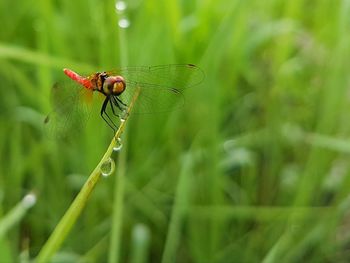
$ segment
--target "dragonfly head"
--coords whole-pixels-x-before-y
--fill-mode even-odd
[[[126,84],[124,78],[120,76],[110,76],[105,79],[103,85],[103,92],[107,95],[111,95],[111,94],[115,95],[119,95],[120,94],[125,90],[126,86]]]

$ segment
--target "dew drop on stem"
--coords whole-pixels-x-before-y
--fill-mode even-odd
[[[115,8],[117,12],[122,12],[126,10],[127,6],[126,2],[122,1],[117,1],[115,4]]]
[[[109,157],[100,167],[100,169],[102,176],[107,177],[112,174],[115,168],[115,163],[113,159]]]
[[[128,28],[130,25],[130,21],[126,18],[121,18],[118,22],[118,26],[121,28]]]
[[[30,193],[26,195],[22,200],[22,205],[27,208],[29,208],[33,206],[36,202],[37,198],[35,194],[34,193]]]
[[[116,152],[121,150],[123,145],[122,144],[121,138],[120,137],[116,139],[116,142],[113,148],[113,151],[117,151]]]
[[[123,110],[120,115],[120,121],[123,122],[128,118],[128,114],[127,110]]]

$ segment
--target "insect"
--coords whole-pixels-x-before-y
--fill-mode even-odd
[[[99,113],[102,118],[114,132],[118,126],[116,121],[127,109],[131,101],[136,90],[139,90],[139,95],[132,111],[135,113],[150,113],[165,112],[184,104],[183,90],[189,87],[199,84],[204,79],[204,73],[200,68],[192,64],[173,64],[171,65],[148,66],[134,67],[126,67],[111,71],[99,72],[91,74],[87,76],[82,76],[75,72],[69,69],[63,69],[64,73],[76,84],[72,87],[68,88],[63,86],[55,85],[52,91],[52,100],[54,105],[54,109],[45,119],[44,124],[48,127],[49,133],[58,136],[63,136],[82,129],[90,115],[93,104],[97,101],[102,104]],[[93,93],[99,93],[101,100],[93,98]]]

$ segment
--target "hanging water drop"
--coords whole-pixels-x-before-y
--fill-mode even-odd
[[[112,174],[115,168],[115,163],[113,159],[109,157],[100,167],[100,169],[102,176],[107,177]]]
[[[117,12],[122,12],[126,10],[127,6],[126,2],[122,1],[117,1],[115,4],[115,8]]]
[[[129,20],[125,18],[121,18],[118,22],[118,26],[121,28],[128,28],[130,26],[130,22]]]
[[[128,114],[127,110],[123,110],[120,115],[120,121],[123,122],[128,118],[129,112]]]
[[[113,148],[113,151],[120,151],[123,145],[122,146],[121,138],[117,138],[116,141],[116,142]]]
[[[37,199],[35,194],[34,193],[30,193],[26,195],[22,200],[22,205],[27,208],[30,208],[31,207],[36,203]]]

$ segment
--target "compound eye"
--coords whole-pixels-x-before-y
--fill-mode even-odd
[[[117,77],[116,81],[114,82],[113,89],[113,93],[116,94],[121,94],[125,89],[126,85],[124,79],[121,77]]]
[[[106,78],[103,85],[103,89],[104,93],[108,95],[111,94],[118,95],[122,93],[125,90],[126,86],[125,82],[123,78],[119,76],[111,76]]]

